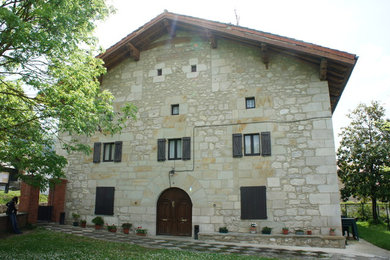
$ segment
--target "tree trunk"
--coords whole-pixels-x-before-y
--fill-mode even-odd
[[[377,201],[375,197],[371,197],[372,203],[372,214],[374,223],[378,223],[377,207]]]

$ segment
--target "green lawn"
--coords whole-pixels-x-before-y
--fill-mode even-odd
[[[8,193],[4,193],[4,191],[0,191],[0,204],[4,205],[8,202],[15,196],[20,196],[20,191],[9,191]],[[48,195],[42,194],[40,194],[39,198],[39,202],[42,203],[47,203],[48,201]]]
[[[383,224],[374,225],[367,222],[357,222],[358,228],[359,236],[365,240],[377,246],[385,249],[390,250],[390,231],[388,231],[386,226]]]
[[[205,253],[176,250],[155,249],[151,249],[125,243],[109,242],[83,237],[50,231],[40,228],[38,228],[30,232],[26,232],[22,235],[14,235],[5,239],[0,240],[0,259],[95,259],[195,259],[232,259],[268,259],[252,256],[228,255],[213,253]]]

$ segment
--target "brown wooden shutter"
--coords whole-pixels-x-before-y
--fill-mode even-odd
[[[248,187],[240,187],[241,199],[241,219],[267,219],[266,195],[266,186],[250,186]]]
[[[114,158],[114,162],[121,162],[122,152],[122,143],[124,142],[120,141],[116,141],[115,143]]]
[[[95,210],[95,214],[98,215],[113,215],[114,213],[114,200],[115,188],[113,187],[96,187],[96,191]]]
[[[166,159],[166,139],[158,139],[157,156],[157,160],[160,161],[165,161]]]
[[[270,132],[261,132],[261,144],[262,156],[271,156],[271,136]]]
[[[183,160],[190,160],[191,158],[191,138],[189,137],[183,137],[182,140],[183,143],[182,144],[183,148],[182,157]]]
[[[233,134],[233,157],[242,157],[242,134]]]
[[[93,163],[98,163],[100,162],[101,146],[101,142],[95,142],[94,144],[93,159]]]

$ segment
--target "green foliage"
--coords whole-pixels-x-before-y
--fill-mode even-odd
[[[380,224],[376,225],[375,224],[371,224],[368,222],[357,222],[358,228],[359,236],[365,240],[375,245],[384,249],[390,250],[390,232],[386,227],[384,224]]]
[[[64,156],[57,154],[54,148],[56,144],[69,152],[80,151],[89,154],[92,148],[83,144],[79,136],[91,136],[97,131],[107,134],[116,134],[126,127],[128,118],[134,116],[136,110],[134,106],[126,104],[114,110],[112,93],[100,89],[99,77],[105,72],[102,61],[94,56],[96,40],[92,35],[96,21],[103,19],[110,11],[103,0],[55,0],[51,1],[35,0],[4,0],[0,5],[0,153],[1,161],[9,164],[22,171],[28,172],[32,177],[21,176],[27,182],[33,185],[43,187],[47,186],[50,178],[57,179],[64,176],[63,169],[67,162]]]
[[[1,259],[79,259],[81,260],[100,259],[177,259],[199,260],[206,259],[215,260],[256,259],[267,259],[256,256],[246,256],[234,254],[228,254],[208,253],[179,250],[157,249],[145,248],[140,246],[127,243],[102,241],[90,238],[49,231],[39,228],[21,236],[14,236],[1,240],[0,247],[0,251]]]
[[[384,120],[385,110],[378,102],[372,102],[370,106],[361,104],[347,117],[352,121],[348,127],[343,128],[341,135],[342,139],[337,154],[338,175],[344,186],[341,190],[342,199],[346,200],[351,196],[364,200],[371,199],[373,215],[374,220],[378,219],[375,209],[377,200],[384,200],[389,197],[390,187],[390,181],[389,174],[384,171],[384,167],[390,165],[390,133],[387,127],[388,122]]]
[[[0,204],[5,204],[10,201],[11,201],[12,198],[16,196],[19,197],[20,197],[20,191],[9,191],[8,193],[4,193],[4,191],[0,191]],[[42,194],[40,194],[39,197],[39,203],[47,203],[48,201],[48,195]]]
[[[94,223],[96,225],[103,225],[104,223],[104,219],[101,217],[100,216],[96,216],[93,220],[92,218],[92,223]]]

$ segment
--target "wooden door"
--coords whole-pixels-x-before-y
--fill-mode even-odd
[[[171,188],[164,191],[160,196],[157,203],[157,235],[166,235],[187,236],[191,236],[192,218],[192,204],[191,200],[186,192],[178,188]]]

